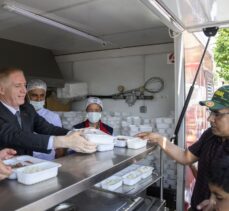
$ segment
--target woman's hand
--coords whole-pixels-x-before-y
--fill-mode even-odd
[[[151,143],[155,143],[159,144],[165,140],[166,140],[166,137],[163,136],[157,133],[149,132],[143,132],[136,135],[136,136],[143,139],[150,141]]]

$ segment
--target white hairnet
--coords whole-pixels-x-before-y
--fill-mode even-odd
[[[37,88],[40,89],[44,89],[45,91],[47,90],[47,86],[45,82],[39,79],[34,79],[30,81],[29,81],[27,85],[27,91],[29,91]]]
[[[89,97],[87,101],[86,108],[91,104],[98,104],[102,109],[103,111],[103,104],[101,100],[102,99],[100,99],[96,97]]]

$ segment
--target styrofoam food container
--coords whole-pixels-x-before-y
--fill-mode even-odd
[[[101,184],[102,188],[108,190],[112,191],[120,187],[121,185],[122,187],[122,178],[117,176],[112,176],[102,181]]]
[[[172,135],[174,131],[172,128],[168,128],[167,130],[166,128],[166,133],[169,134],[171,134]]]
[[[150,123],[150,119],[143,119],[143,123],[145,124],[149,124]]]
[[[164,123],[157,123],[157,128],[160,129],[166,129],[170,128],[170,124]]]
[[[173,123],[173,118],[164,118],[164,123],[171,124]]]
[[[129,125],[130,130],[133,131],[138,131],[139,130],[138,126],[134,125]]]
[[[149,166],[142,166],[136,169],[136,170],[140,172],[141,174],[141,178],[144,179],[150,176],[151,174],[152,176],[152,172],[154,168]]]
[[[28,166],[20,168],[16,170],[18,182],[19,182],[26,185],[30,185],[46,180],[51,178],[57,176],[58,171],[58,167],[62,166],[61,165],[61,164],[54,162],[49,161],[45,161],[45,162],[35,164],[31,166]]]
[[[126,147],[127,143],[127,140],[122,139],[124,140],[118,139],[116,140],[115,141],[115,146],[118,147]]]
[[[147,143],[147,140],[145,140],[138,138],[132,138],[134,139],[127,140],[127,147],[131,149],[139,149],[145,147],[146,147]]]
[[[43,162],[46,160],[39,159],[31,156],[25,155],[21,155],[23,156],[16,156],[10,159],[4,160],[3,163],[7,165],[15,165],[19,163],[23,165],[22,167],[14,168],[12,170],[12,174],[7,178],[10,179],[17,179],[17,177],[16,170],[25,167],[23,166],[28,166]]]
[[[127,145],[127,140],[133,139],[133,137],[127,136],[116,136],[114,140],[115,142],[115,146],[118,147],[126,147]]]
[[[109,151],[114,149],[114,144],[113,143],[111,144],[101,144],[97,145],[97,151]]]
[[[109,144],[113,144],[114,142],[114,137],[110,135],[93,134],[92,134],[85,134],[85,138],[89,141],[96,144],[97,145]]]
[[[140,132],[138,131],[139,132],[133,131],[129,131],[129,135],[132,136],[134,136]]]
[[[139,126],[140,130],[147,130],[148,128],[148,132],[150,130],[152,130],[152,129],[151,125],[147,124],[143,124],[145,125],[141,125]]]
[[[93,134],[102,135],[106,135],[106,133],[98,129],[92,128],[84,128],[78,129],[74,128],[71,130],[76,131],[80,131],[84,134]]]
[[[158,124],[163,123],[163,118],[159,117],[160,118],[156,118],[155,121],[157,124],[160,123]]]
[[[166,129],[158,129],[158,133],[162,134],[165,133],[166,133]]]
[[[141,173],[135,170],[133,171],[131,171],[126,174],[122,176],[123,180],[123,183],[126,185],[134,185],[141,180]]]

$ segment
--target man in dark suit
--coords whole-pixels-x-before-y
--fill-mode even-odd
[[[33,106],[25,102],[26,90],[26,81],[22,70],[15,68],[5,68],[0,71],[0,148],[10,147],[16,150],[18,154],[27,154],[31,155],[33,150],[34,151],[49,153],[52,149],[61,148],[70,148],[78,152],[91,153],[96,151],[96,146],[85,139],[77,132],[73,132],[69,133],[69,130],[49,124],[45,119],[38,115]],[[38,134],[34,134],[35,131]]]

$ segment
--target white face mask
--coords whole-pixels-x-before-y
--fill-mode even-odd
[[[36,111],[42,109],[44,107],[45,103],[45,101],[34,101],[30,100],[30,104],[34,106],[32,107],[34,107]]]
[[[87,117],[89,121],[89,122],[94,123],[98,122],[101,118],[102,115],[101,112],[87,112]]]

